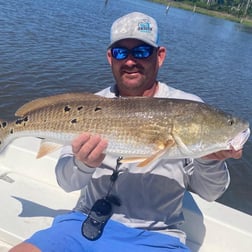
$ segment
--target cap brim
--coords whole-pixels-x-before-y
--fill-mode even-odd
[[[142,39],[142,38],[140,39],[133,36],[132,37],[122,38],[116,39],[118,40],[113,41],[109,44],[108,48],[110,48],[115,44],[120,41],[126,39],[135,39],[143,42],[156,48],[158,47],[158,44],[148,40]]]

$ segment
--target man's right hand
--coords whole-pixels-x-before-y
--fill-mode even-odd
[[[105,156],[104,152],[108,145],[108,142],[100,137],[99,135],[93,135],[89,133],[82,133],[82,134],[75,138],[72,142],[72,147],[73,153],[78,160],[82,162],[86,165],[94,168],[100,166],[100,165],[105,157]]]

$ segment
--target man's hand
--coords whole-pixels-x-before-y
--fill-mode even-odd
[[[73,140],[72,145],[72,149],[75,156],[78,160],[82,162],[86,165],[90,167],[98,167],[102,162],[105,157],[104,151],[107,147],[108,144],[106,140],[102,139],[101,138],[100,136],[96,135],[92,135],[89,133],[83,133]]]
[[[227,150],[219,151],[215,153],[213,153],[203,157],[203,159],[214,160],[225,160],[231,158],[238,159],[242,157],[242,148],[241,150],[237,150],[237,151],[233,149],[229,150]]]

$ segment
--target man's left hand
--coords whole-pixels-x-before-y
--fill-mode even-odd
[[[226,150],[220,151],[204,156],[203,159],[214,160],[225,160],[230,158],[237,159],[241,158],[242,156],[242,149],[238,150],[230,149],[232,150]]]

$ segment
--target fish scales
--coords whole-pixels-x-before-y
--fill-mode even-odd
[[[17,110],[16,115],[18,118],[16,121],[8,123],[4,122],[0,123],[0,147],[2,149],[14,139],[23,136],[33,136],[43,138],[63,145],[70,144],[74,137],[83,132],[89,132],[95,134],[99,134],[108,140],[107,154],[140,157],[146,157],[163,154],[168,158],[197,157],[211,153],[211,152],[230,148],[229,143],[236,135],[248,129],[249,126],[247,122],[225,113],[204,103],[185,100],[161,98],[146,98],[142,97],[122,98],[106,98],[91,94],[85,93],[70,94],[65,94],[42,98],[29,102]]]

